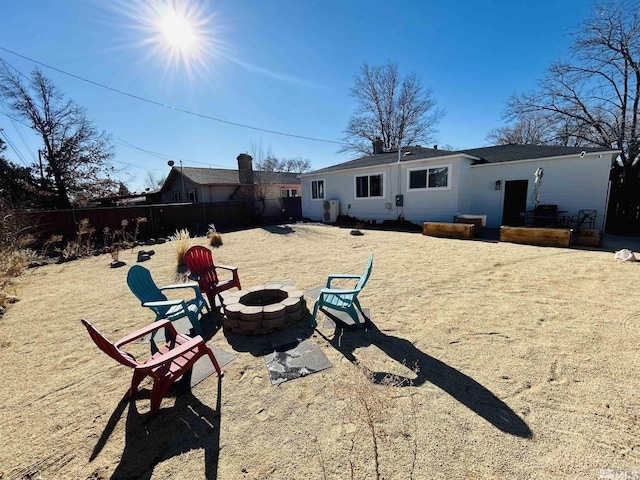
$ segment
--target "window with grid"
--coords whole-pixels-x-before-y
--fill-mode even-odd
[[[409,177],[408,181],[409,185],[409,190],[434,189],[441,188],[449,188],[448,176],[450,167],[448,164],[444,166],[436,166],[427,168],[415,169],[411,169],[408,173]]]
[[[355,176],[355,190],[356,198],[384,197],[383,188],[383,182],[384,174],[371,174],[373,175],[359,176]]]

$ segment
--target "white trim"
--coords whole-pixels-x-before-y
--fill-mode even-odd
[[[326,179],[324,178],[320,178],[316,179],[310,180],[310,197],[311,201],[324,201],[326,198]],[[313,185],[312,187],[313,182],[323,182],[323,196],[321,197],[319,196],[314,198],[313,195]]]
[[[355,174],[353,178],[354,180],[354,191],[353,189],[354,200],[377,200],[386,198],[385,171],[379,172],[364,173],[359,175]],[[382,191],[382,195],[376,196],[370,196],[370,177],[379,175],[381,178],[380,186]],[[369,195],[362,197],[357,196],[357,179],[362,177],[369,177],[368,186],[368,191]]]
[[[440,191],[445,190],[450,190],[452,181],[452,164],[443,164],[439,165],[427,165],[418,167],[408,168],[406,174],[406,191],[409,192]],[[447,168],[447,186],[443,187],[429,187],[429,169],[443,168],[445,167]],[[427,170],[426,187],[424,188],[410,188],[410,176],[411,172],[418,171],[423,171]]]

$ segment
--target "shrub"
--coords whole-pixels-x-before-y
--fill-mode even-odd
[[[68,242],[62,252],[62,257],[66,260],[70,260],[81,257],[90,255],[94,253],[95,249],[92,236],[96,229],[90,225],[88,217],[80,220],[77,225],[76,239]]]
[[[189,232],[186,228],[181,230],[177,230],[174,235],[169,236],[170,240],[176,242],[176,261],[178,266],[184,265],[184,255],[191,245],[190,236]]]
[[[220,235],[217,231],[214,224],[212,222],[209,226],[208,232],[207,233],[207,237],[209,240],[210,245],[214,247],[218,247],[222,245],[222,239]]]
[[[37,258],[35,252],[27,248],[34,240],[33,236],[28,233],[31,226],[27,217],[5,204],[0,200],[0,306],[5,307],[18,297],[7,294],[5,290],[11,282],[11,278],[19,275],[27,265]]]

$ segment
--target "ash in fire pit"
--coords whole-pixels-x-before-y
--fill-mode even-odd
[[[288,327],[306,316],[308,312],[304,298],[304,293],[293,286],[283,286],[279,288],[267,287],[263,284],[249,289],[235,292],[225,298],[223,323],[224,329],[233,333],[260,335],[265,334]]]
[[[261,306],[274,304],[280,302],[288,297],[288,293],[278,289],[265,289],[248,293],[240,298],[240,303],[249,306]]]

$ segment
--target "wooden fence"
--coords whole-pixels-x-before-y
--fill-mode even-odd
[[[173,234],[177,230],[185,228],[192,234],[205,234],[210,224],[214,224],[217,230],[230,230],[249,226],[253,220],[247,213],[247,209],[244,202],[236,202],[189,204],[166,204],[118,207],[80,208],[64,210],[29,212],[35,232],[42,240],[48,238],[52,235],[62,235],[67,239],[75,239],[79,222],[84,219],[88,220],[90,226],[95,229],[96,240],[100,242],[104,228],[108,227],[111,231],[121,229],[123,220],[128,221],[127,232],[132,233],[135,228],[137,218],[145,217],[148,222],[141,223],[138,238],[143,239],[166,237]]]
[[[626,185],[625,188],[612,188],[609,200],[605,230],[608,233],[620,235],[635,236],[640,236],[640,183],[635,183],[632,185]]]
[[[100,244],[104,228],[108,227],[111,231],[121,229],[123,220],[129,222],[125,230],[129,233],[134,232],[137,217],[145,217],[148,221],[140,224],[138,238],[143,239],[166,237],[173,234],[180,229],[187,228],[192,235],[204,235],[212,223],[220,231],[239,229],[263,222],[297,220],[301,219],[301,198],[282,198],[282,209],[277,209],[279,217],[261,219],[250,214],[251,206],[241,201],[189,204],[163,204],[115,207],[77,208],[76,209],[30,212],[34,233],[44,240],[53,235],[63,235],[65,239],[72,239],[76,237],[78,225],[81,220],[87,219],[91,227],[95,229],[95,240]]]

